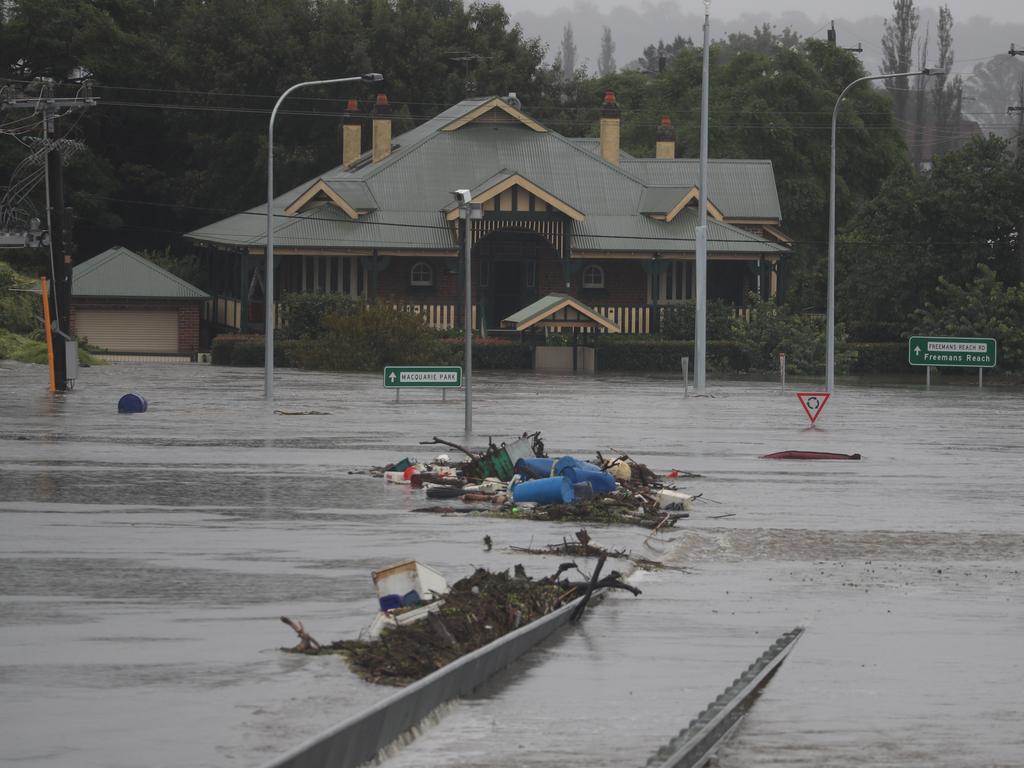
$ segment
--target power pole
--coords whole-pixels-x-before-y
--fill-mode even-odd
[[[56,97],[55,84],[51,79],[43,79],[34,83],[40,88],[38,97],[24,94],[7,97],[3,102],[6,107],[16,109],[32,109],[41,117],[46,150],[46,195],[48,240],[50,252],[50,271],[52,290],[49,296],[55,341],[53,351],[54,382],[56,391],[65,391],[73,385],[74,376],[68,374],[77,370],[77,358],[69,363],[68,354],[77,354],[76,345],[65,343],[73,340],[70,335],[72,256],[70,209],[65,207],[63,179],[63,137],[59,135],[57,120],[69,112],[94,106],[96,102],[88,85],[83,85],[74,97]]]

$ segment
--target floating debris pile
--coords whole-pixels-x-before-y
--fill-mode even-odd
[[[638,596],[642,591],[623,581],[620,573],[613,571],[603,578],[577,581],[562,578],[562,574],[576,569],[576,563],[562,563],[555,575],[536,580],[529,579],[521,565],[517,565],[511,575],[506,571],[494,573],[482,568],[455,583],[443,597],[433,602],[437,609],[427,612],[421,621],[384,627],[378,639],[341,640],[328,644],[321,644],[311,637],[300,622],[283,617],[282,621],[294,628],[300,639],[299,645],[283,650],[310,655],[336,654],[344,657],[354,672],[369,682],[402,686],[426,676],[458,658],[542,617],[592,589],[624,589]]]
[[[624,454],[607,459],[598,451],[594,461],[582,461],[571,456],[552,458],[546,455],[540,432],[524,434],[513,442],[496,445],[491,440],[485,452],[475,453],[458,444],[435,437],[424,445],[443,445],[463,453],[468,459],[459,463],[444,454],[425,464],[418,464],[407,458],[386,467],[376,468],[373,473],[391,482],[423,488],[428,499],[436,500],[459,500],[474,507],[424,506],[413,511],[447,514],[465,513],[524,519],[636,525],[653,529],[672,525],[689,514],[693,500],[700,497],[683,492],[671,482],[681,477],[700,477],[675,470],[663,477]]]

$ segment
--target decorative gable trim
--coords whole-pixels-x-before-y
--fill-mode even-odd
[[[576,221],[582,221],[586,218],[584,214],[527,179],[519,174],[513,174],[506,177],[497,183],[473,195],[473,202],[484,204],[512,187],[517,186],[541,200],[549,206]],[[447,212],[446,217],[450,222],[459,218],[459,209],[456,205]]]
[[[664,215],[664,221],[671,222],[683,210],[692,202],[696,202],[699,207],[699,198],[700,192],[698,187],[694,186],[681,199],[678,203]],[[714,218],[721,221],[725,218],[721,211],[708,199],[707,204],[708,213]]]
[[[569,296],[558,294],[551,294],[501,321],[504,328],[510,326],[517,331],[523,331],[535,327],[551,327],[600,328],[610,333],[621,333],[620,326],[590,307]]]
[[[447,132],[454,131],[476,120],[486,114],[496,109],[502,111],[523,125],[537,132],[547,132],[546,128],[520,111],[508,104],[502,98],[494,98],[444,126],[441,130]]]
[[[299,213],[320,197],[324,197],[331,203],[343,211],[352,219],[358,219],[359,212],[348,203],[321,178],[289,205],[285,209],[285,213],[291,215]]]

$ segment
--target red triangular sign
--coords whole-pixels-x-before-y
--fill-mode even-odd
[[[830,396],[829,392],[798,392],[796,394],[812,425],[813,425],[823,409]]]

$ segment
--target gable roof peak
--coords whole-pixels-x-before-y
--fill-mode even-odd
[[[442,127],[441,131],[449,132],[457,130],[473,122],[499,122],[518,123],[537,132],[548,132],[545,127],[521,111],[521,103],[512,93],[507,97],[492,96],[483,98],[478,101],[470,100],[464,100],[459,104],[471,107],[468,111],[452,120]],[[494,120],[496,111],[501,113],[501,120]]]

